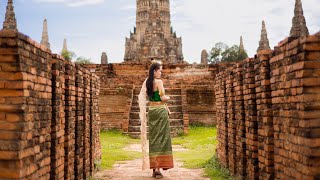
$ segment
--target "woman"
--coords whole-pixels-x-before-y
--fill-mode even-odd
[[[170,101],[170,97],[165,95],[165,90],[161,79],[162,67],[161,62],[153,61],[150,67],[149,71],[149,75],[143,85],[139,95],[140,116],[141,120],[141,132],[142,148],[144,156],[144,165],[143,169],[145,169],[147,164],[146,157],[146,121],[144,111],[145,113],[145,108],[143,105],[145,104],[144,97],[148,96],[150,102],[149,105],[148,117],[149,133],[149,163],[150,169],[153,169],[153,177],[158,179],[163,177],[160,171],[161,167],[164,171],[173,167],[172,144],[171,145],[170,128],[169,117],[168,115],[170,112],[165,102]]]

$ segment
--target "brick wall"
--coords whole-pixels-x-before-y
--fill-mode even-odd
[[[186,92],[187,102],[187,112],[189,116],[189,123],[192,124],[214,125],[216,124],[215,98],[214,94],[214,90],[213,86],[207,85],[200,85],[198,86],[186,86],[182,87],[184,88]]]
[[[133,63],[129,64],[123,63],[118,64],[96,65],[91,64],[82,66],[90,71],[94,71],[99,76],[101,81],[100,106],[100,110],[102,129],[109,129],[113,128],[120,129],[124,132],[128,132],[129,116],[126,112],[129,112],[133,100],[134,102],[133,89],[136,88],[140,88],[148,74],[149,64],[145,64]],[[164,82],[164,86],[168,89],[173,88],[178,88],[182,87],[181,91],[182,101],[182,107],[185,132],[188,132],[189,123],[194,124],[216,125],[215,110],[215,105],[214,90],[213,86],[215,73],[217,72],[218,65],[199,65],[177,64],[164,64],[162,78]]]
[[[129,116],[131,104],[133,97],[133,86],[131,85],[116,85],[118,86],[101,87],[100,92],[101,92],[99,97],[100,99],[100,109],[101,127],[103,130],[112,129],[120,129],[127,133],[128,129]]]
[[[314,179],[320,178],[320,156],[319,152],[320,146],[320,113],[319,103],[320,93],[320,32],[319,34],[298,39],[285,39],[272,51],[261,51],[253,58],[249,58],[236,64],[230,64],[227,68],[222,68],[216,76],[215,87],[217,114],[218,140],[217,155],[221,164],[229,169],[232,173],[251,179]]]
[[[99,138],[100,127],[98,109],[99,80],[96,75],[90,73],[86,70],[62,59],[60,56],[52,54],[49,50],[22,34],[13,31],[1,30],[0,35],[0,149],[0,179],[79,179],[85,179],[94,173],[94,162],[98,162],[101,157]]]

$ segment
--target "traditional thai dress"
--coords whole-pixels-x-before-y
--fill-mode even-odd
[[[170,132],[170,125],[168,111],[167,111],[165,103],[162,102],[159,93],[159,91],[155,91],[153,95],[150,99],[150,103],[148,113],[149,139],[149,151],[150,169],[162,168],[164,170],[168,169],[173,168],[173,164],[172,147]]]

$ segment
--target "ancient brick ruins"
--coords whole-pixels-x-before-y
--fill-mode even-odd
[[[48,178],[59,179],[67,178],[74,179],[86,179],[95,171],[95,164],[99,162],[101,157],[100,144],[100,129],[98,108],[99,80],[97,76],[75,64],[63,60],[60,56],[52,54],[47,48],[31,40],[27,36],[11,30],[0,30],[0,65],[1,69],[0,76],[0,138],[1,142],[0,151],[0,179],[24,179]]]
[[[189,124],[196,124],[215,125],[215,107],[214,86],[213,88],[215,74],[219,65],[198,65],[176,64],[164,64],[163,71],[163,79],[167,94],[173,98],[167,103],[172,113],[170,117],[172,132],[175,135],[188,132]],[[128,133],[132,137],[140,137],[140,123],[138,114],[139,110],[137,102],[137,97],[140,91],[141,86],[147,75],[150,64],[142,63],[131,64],[121,63],[117,64],[85,65],[86,68],[94,72],[99,76],[101,81],[100,98],[100,103],[101,129],[108,129],[114,128],[121,129],[124,133]]]
[[[2,144],[0,148],[0,179],[9,179],[26,178],[30,179],[41,178],[47,178],[60,179],[64,177],[74,179],[88,178],[94,171],[95,163],[99,162],[101,157],[99,136],[100,130],[98,107],[99,83],[98,77],[77,65],[63,60],[60,56],[51,54],[50,50],[31,40],[26,36],[11,30],[1,30],[0,35],[0,65],[1,69],[0,76],[0,137]]]
[[[320,174],[319,154],[320,144],[319,127],[320,129],[319,112],[320,78],[320,33],[315,35],[296,39],[288,38],[283,41],[273,50],[262,50],[254,58],[250,58],[236,64],[231,64],[216,75],[215,89],[217,110],[218,145],[217,152],[219,161],[233,173],[252,178],[270,179],[274,177],[278,179],[308,179],[319,178]]]
[[[47,43],[41,45],[28,37],[18,32],[14,16],[12,1],[9,0],[4,25],[4,29],[0,31],[0,139],[1,143],[0,150],[0,179],[88,179],[96,169],[101,159],[100,134],[99,109],[99,78],[85,69],[68,61],[63,60],[59,55],[52,54],[50,50],[46,47]]]
[[[182,43],[182,38],[176,36],[176,32],[174,32],[171,26],[170,13],[170,4],[169,0],[137,0],[136,25],[134,29],[133,33],[130,33],[130,37],[126,38],[125,51],[125,56],[124,58],[125,62],[146,62],[153,58],[160,60],[164,62],[177,63],[183,62]]]
[[[320,179],[320,130],[320,111],[319,107],[320,97],[320,32],[309,37],[302,11],[301,1],[297,0],[295,14],[290,37],[282,41],[271,51],[268,45],[264,22],[262,30],[260,45],[258,54],[239,63],[229,64],[224,68],[220,68],[215,80],[215,85],[218,137],[217,157],[220,163],[234,174],[251,179]]]

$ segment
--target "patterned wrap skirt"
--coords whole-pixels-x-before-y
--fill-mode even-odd
[[[156,106],[150,106],[149,108],[148,115],[149,137],[149,151],[150,165],[150,169],[163,168],[161,169],[166,170],[174,167],[173,163],[172,146],[170,132],[170,124],[169,119],[168,112],[166,109],[165,105],[160,105]]]

